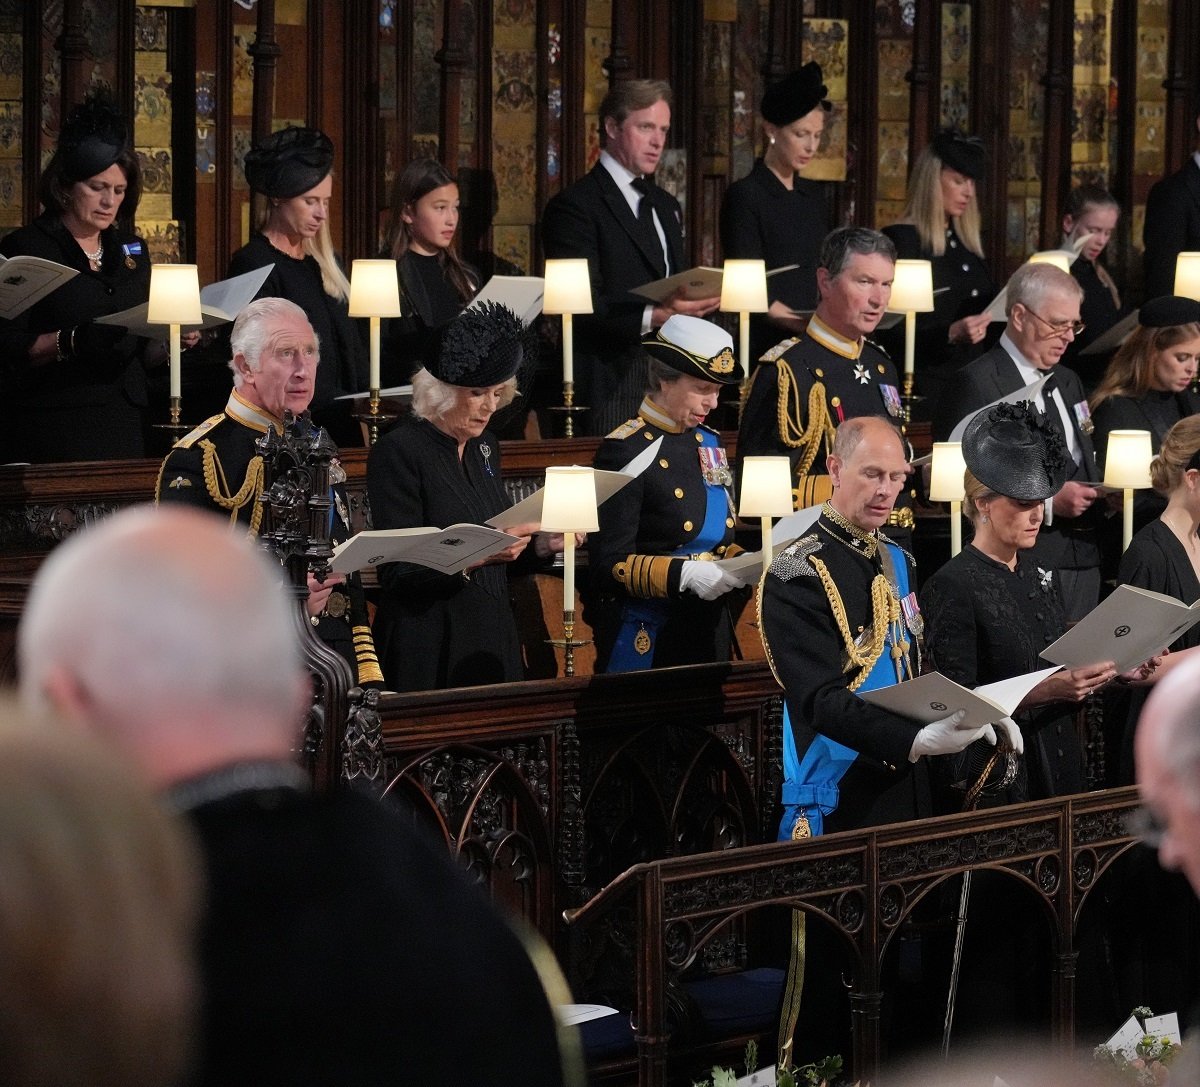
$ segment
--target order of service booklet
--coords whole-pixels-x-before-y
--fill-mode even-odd
[[[955,682],[938,672],[928,673],[911,680],[859,694],[862,699],[897,714],[926,724],[943,719],[961,709],[966,709],[966,715],[956,727],[961,730],[971,730],[1012,715],[1026,695],[1045,678],[1059,670],[1059,665],[981,686],[972,690]]]
[[[472,524],[457,524],[444,529],[430,527],[362,531],[334,548],[330,569],[335,573],[348,573],[396,561],[412,562],[448,574],[455,574],[495,554],[517,541],[518,537],[484,526]]]
[[[723,281],[723,269],[707,266],[697,267],[633,288],[631,293],[640,295],[654,302],[664,302],[682,289],[684,298],[691,300],[714,298],[721,294]],[[797,268],[797,263],[769,269],[765,274],[767,278]]]
[[[77,275],[78,271],[53,261],[30,255],[20,255],[7,258],[0,256],[0,317],[11,320]]]
[[[1044,659],[1068,668],[1109,660],[1114,661],[1118,672],[1125,672],[1141,664],[1170,645],[1200,620],[1200,599],[1189,606],[1173,597],[1130,585],[1119,585],[1108,597],[1041,653]]]

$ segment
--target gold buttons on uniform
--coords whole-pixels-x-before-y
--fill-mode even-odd
[[[824,373],[822,369],[818,368],[814,372],[818,378],[824,378]]]
[[[833,396],[830,402],[833,407],[838,407],[841,403],[841,399],[837,396]]]
[[[669,467],[669,461],[665,458],[659,458],[659,466],[665,469]]]
[[[702,444],[703,440],[703,435],[699,433],[695,433],[695,439],[697,442]]]
[[[727,527],[732,528],[734,525],[734,521],[732,517],[728,517],[725,522]]]
[[[879,374],[885,374],[885,368],[883,364],[878,364],[877,367]]]
[[[684,496],[684,492],[682,488],[675,488],[674,494],[677,499],[682,499]]]
[[[727,549],[726,545],[719,545],[716,550],[717,555],[724,555]]]
[[[645,440],[650,441],[654,440],[655,436],[654,434],[648,431],[644,431],[644,436]]]
[[[686,520],[683,524],[683,530],[686,532],[691,532],[693,529],[693,522],[690,520]]]

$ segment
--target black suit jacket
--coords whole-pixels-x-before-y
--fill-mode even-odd
[[[1181,170],[1160,180],[1151,189],[1147,198],[1143,232],[1144,254],[1144,296],[1146,300],[1173,293],[1176,257],[1180,252],[1200,250],[1200,169],[1192,157]]]
[[[1007,394],[1018,390],[1024,384],[1016,364],[1000,344],[957,372],[934,414],[932,439],[943,442],[962,418]],[[1045,568],[1077,569],[1098,566],[1100,561],[1097,526],[1102,516],[1101,504],[1095,504],[1079,518],[1054,517],[1053,525],[1043,524],[1032,556]],[[1081,428],[1074,405],[1087,400],[1079,376],[1059,364],[1055,369],[1060,394],[1066,406],[1082,461],[1071,478],[1080,481],[1100,482],[1091,434]]]
[[[602,163],[595,166],[588,174],[550,200],[543,215],[542,232],[544,252],[548,259],[587,258],[592,286],[593,314],[575,317],[574,326],[577,402],[591,406],[589,428],[594,433],[603,433],[635,414],[644,390],[644,359],[640,344],[642,318],[648,299],[630,293],[632,289],[665,276],[661,246],[647,238],[619,187]],[[671,274],[686,270],[683,251],[682,212],[677,199],[655,185],[648,194],[668,242]]]

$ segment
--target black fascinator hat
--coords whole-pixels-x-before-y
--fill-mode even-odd
[[[980,138],[966,135],[955,129],[946,129],[939,132],[932,141],[931,149],[944,165],[971,179],[978,181],[983,177],[986,170],[987,157],[983,142]]]
[[[526,329],[514,312],[500,303],[485,302],[468,308],[443,327],[438,334],[435,354],[425,366],[433,376],[448,384],[468,388],[481,388],[500,384],[518,374],[525,356]]]
[[[128,147],[129,133],[126,121],[110,97],[105,92],[94,92],[70,111],[61,129],[56,152],[59,158],[63,178],[69,185],[95,176],[110,168]]]
[[[831,109],[831,103],[827,100],[828,88],[823,82],[822,70],[815,61],[811,61],[778,82],[767,87],[762,100],[760,111],[765,121],[777,126],[787,125],[806,115],[819,106],[827,111]]]
[[[965,463],[975,477],[985,486],[996,494],[1020,501],[1044,501],[1058,492],[1072,473],[1073,464],[1061,435],[1033,405],[1026,401],[1016,404],[996,404],[977,413],[963,433],[962,450]]]
[[[319,184],[332,170],[334,155],[333,143],[327,135],[317,129],[295,126],[289,126],[266,137],[245,154],[244,173],[251,189],[268,197],[284,200],[303,194]]]

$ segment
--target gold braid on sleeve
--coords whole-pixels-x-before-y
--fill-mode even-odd
[[[245,479],[237,492],[230,495],[227,482],[214,445],[210,440],[201,441],[203,477],[208,495],[219,508],[231,511],[231,523],[236,522],[238,513],[248,502],[256,500],[261,490],[264,471],[262,456],[255,456],[249,463]],[[249,524],[249,535],[256,536],[261,523],[262,505],[255,501]]]
[[[816,380],[810,388],[806,414],[801,412],[799,385],[789,364],[781,359],[776,362],[777,372],[777,423],[779,437],[786,447],[802,449],[802,456],[796,467],[796,479],[801,480],[808,474],[822,446],[828,447],[832,443],[835,429],[830,418],[826,400],[826,391],[822,382]],[[807,427],[801,421],[807,416]]]
[[[809,560],[820,577],[836,623],[845,646],[849,664],[859,669],[858,673],[850,682],[849,689],[854,692],[865,680],[883,652],[888,628],[900,619],[900,605],[883,574],[876,575],[871,583],[872,621],[869,640],[860,648],[850,630],[841,595],[824,562],[813,555]]]

